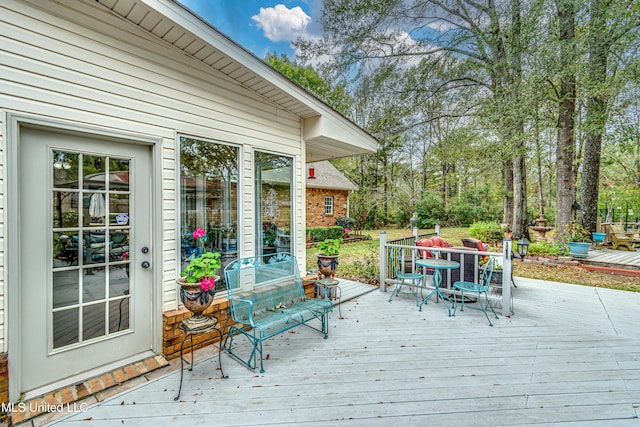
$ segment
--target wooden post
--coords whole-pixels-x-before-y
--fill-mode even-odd
[[[435,232],[437,236],[440,236],[440,224],[436,224],[435,227]]]
[[[512,240],[508,238],[503,240],[503,264],[502,287],[502,315],[508,317],[511,315],[511,288],[512,266]]]
[[[385,231],[380,232],[380,244],[379,248],[380,260],[380,292],[386,292],[386,282],[387,258],[386,243],[387,237]]]

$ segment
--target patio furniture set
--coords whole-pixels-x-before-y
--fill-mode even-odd
[[[439,255],[433,256],[432,251],[438,255],[438,250],[420,249],[421,257],[415,261],[415,265],[422,269],[422,273],[415,271],[407,271],[405,255],[405,248],[395,246],[390,248],[389,260],[393,271],[393,275],[398,281],[389,298],[389,302],[402,291],[406,285],[414,295],[420,312],[431,298],[435,297],[436,301],[441,300],[448,311],[449,316],[454,317],[459,305],[460,311],[464,311],[465,305],[465,294],[475,294],[475,298],[467,298],[467,304],[478,302],[478,307],[466,305],[467,307],[482,311],[492,327],[493,325],[487,313],[489,309],[497,319],[498,317],[489,299],[490,283],[495,264],[495,258],[473,254],[473,251],[483,251],[487,248],[482,242],[476,239],[463,239],[464,249],[471,253],[450,253],[450,259],[442,259]],[[428,248],[448,247],[440,237],[427,238],[417,242],[416,246]],[[442,289],[443,274],[442,270],[451,270],[452,293],[444,293]],[[480,276],[477,282],[473,280],[478,262],[478,257],[482,257],[484,264]],[[432,286],[427,285],[427,274],[432,273]],[[421,295],[424,289],[431,289],[430,293],[426,296]]]

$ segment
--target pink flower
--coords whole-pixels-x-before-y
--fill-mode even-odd
[[[196,239],[201,238],[205,236],[205,232],[204,229],[200,228],[196,228],[195,231],[193,231],[192,235],[194,239]]]
[[[208,277],[204,277],[200,282],[200,286],[203,291],[207,292],[214,289],[215,287],[215,279]]]
[[[348,234],[350,231],[351,230],[347,227],[345,227],[344,230],[344,232]]]

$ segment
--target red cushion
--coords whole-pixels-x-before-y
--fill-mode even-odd
[[[420,239],[416,244],[417,246],[428,247],[432,247],[434,246],[433,242],[431,238]],[[421,253],[421,257],[424,258],[431,258],[432,256],[429,250],[422,250]]]
[[[434,246],[439,247],[446,247],[446,245],[444,241],[441,237],[437,236],[435,236],[431,238],[433,242]]]

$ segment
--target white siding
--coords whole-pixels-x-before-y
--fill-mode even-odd
[[[240,145],[243,153],[241,206],[243,241],[243,255],[251,254],[254,245],[252,149],[257,148],[295,156],[295,205],[298,255],[304,260],[303,183],[302,176],[304,157],[300,118],[281,109],[227,77],[123,20],[94,2],[69,2],[69,7],[57,3],[35,2],[33,7],[14,0],[4,0],[0,6],[0,41],[3,51],[0,66],[0,109],[129,132],[162,140],[157,159],[161,162],[162,198],[162,310],[177,308],[176,289],[177,237],[176,226],[176,134],[182,134],[224,141]],[[0,189],[0,250],[4,250],[4,201],[5,187],[2,179]],[[0,298],[5,297],[4,262],[0,262]],[[4,300],[0,317],[0,341],[4,349]],[[0,136],[2,150],[8,142]]]

